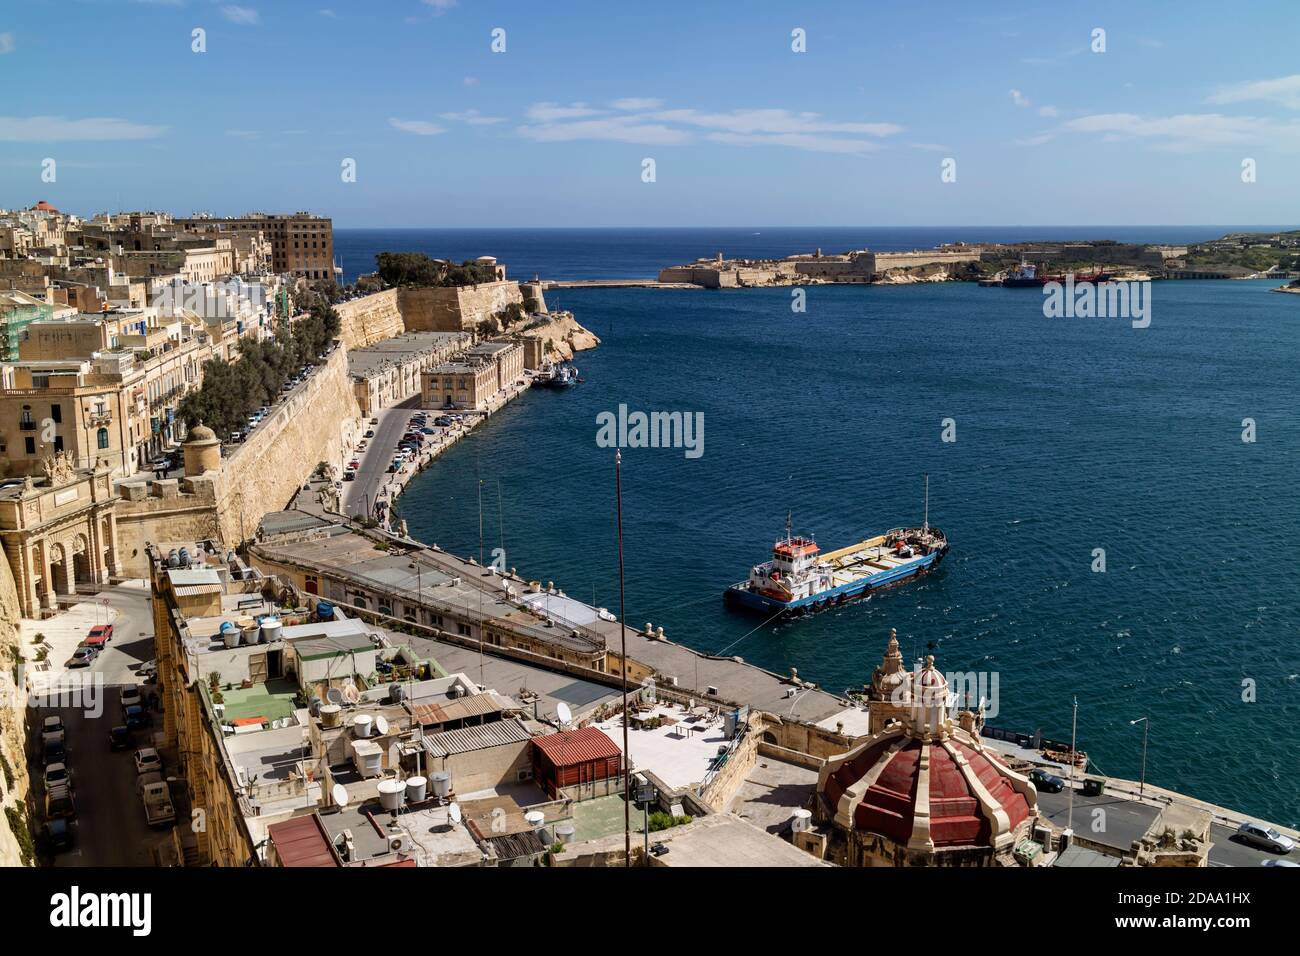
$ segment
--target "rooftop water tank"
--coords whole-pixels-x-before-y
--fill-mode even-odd
[[[543,812],[535,810],[524,813],[525,821],[530,829],[535,831],[539,830],[544,826],[545,820],[545,816]]]
[[[342,717],[342,708],[336,704],[325,704],[319,707],[319,715],[323,727],[328,728],[334,728],[340,726]]]
[[[262,619],[260,631],[260,640],[264,643],[270,643],[279,640],[281,635],[282,623],[281,619],[276,616],[269,616]]]
[[[334,610],[333,606],[330,602],[320,601],[316,607],[317,617],[323,621],[331,620],[334,614]]]
[[[389,685],[389,702],[396,704],[401,703],[404,697],[405,688],[401,683],[395,682]]]
[[[407,779],[405,784],[406,788],[406,799],[408,803],[413,804],[423,803],[426,798],[427,781],[424,776],[414,776]]]
[[[791,819],[791,828],[792,832],[805,832],[809,830],[811,826],[811,811],[802,808],[794,809]]]
[[[356,737],[361,738],[366,738],[370,736],[373,723],[373,719],[370,715],[360,714],[354,719],[354,732]]]
[[[451,778],[450,773],[441,771],[430,774],[429,781],[435,796],[441,798],[445,798],[451,793]]]
[[[176,568],[180,567],[180,561],[177,549],[174,548],[169,551],[167,559],[167,568]]]
[[[380,802],[383,809],[390,812],[398,810],[401,806],[406,788],[404,782],[393,780],[383,780],[377,786]]]
[[[575,831],[574,825],[565,823],[556,826],[555,831],[556,841],[562,844],[568,844],[573,842]]]
[[[232,648],[238,646],[240,639],[240,632],[237,626],[231,622],[223,622],[220,627],[220,636],[226,648]]]

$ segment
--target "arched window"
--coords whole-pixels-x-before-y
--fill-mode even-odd
[[[107,428],[99,428],[97,434],[98,449],[107,449],[109,446],[109,436]]]

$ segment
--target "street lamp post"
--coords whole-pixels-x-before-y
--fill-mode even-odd
[[[1149,723],[1149,718],[1145,716],[1132,721],[1131,719],[1130,724],[1135,726],[1139,723],[1143,724],[1144,731],[1143,738],[1143,747],[1141,769],[1139,798],[1141,799],[1144,795],[1145,770],[1146,766]]]

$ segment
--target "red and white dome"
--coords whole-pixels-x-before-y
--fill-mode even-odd
[[[818,793],[825,810],[840,827],[864,834],[876,834],[919,854],[947,849],[989,847],[999,851],[1007,849],[1024,823],[1036,813],[1036,791],[1029,779],[1011,770],[973,734],[955,725],[948,713],[948,683],[928,657],[925,668],[909,676],[908,710],[901,720],[867,738],[845,754],[828,761],[819,774]]]

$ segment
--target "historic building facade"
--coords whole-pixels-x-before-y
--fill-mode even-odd
[[[23,617],[40,618],[42,610],[55,609],[58,596],[75,594],[78,585],[103,586],[118,569],[118,542],[112,474],[110,468],[75,469],[67,452],[46,459],[46,477],[40,481],[30,477],[12,480],[0,488],[0,540],[17,585]]]

